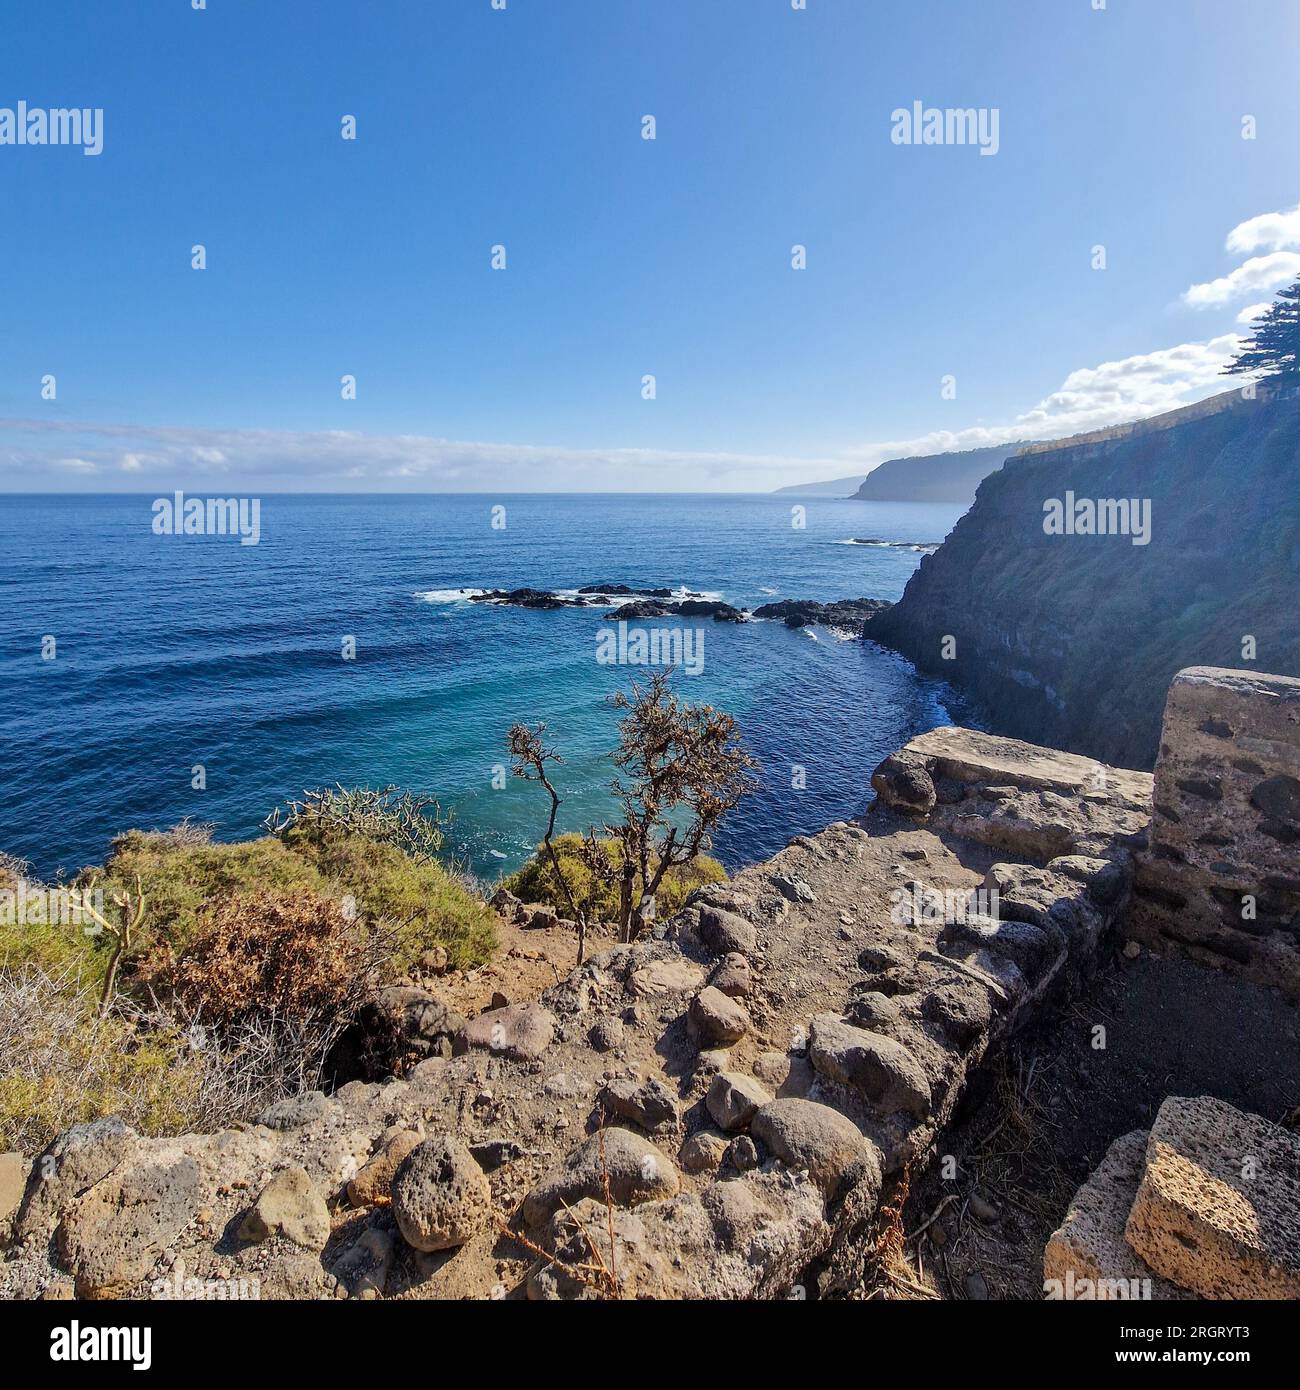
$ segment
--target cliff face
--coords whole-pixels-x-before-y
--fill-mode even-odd
[[[971,508],[938,551],[924,559],[897,606],[870,621],[866,633],[973,695],[997,731],[1130,767],[1150,768],[1156,760],[1164,695],[1175,672],[1186,665],[1214,665],[1300,675],[1300,629],[1296,609],[1300,559],[1300,400],[1245,401],[1232,393],[1140,425],[1031,448],[985,479]],[[1128,534],[1047,534],[1044,504],[1071,502],[1076,517],[1082,500],[1132,499]],[[1149,518],[1149,537],[1136,533]]]
[[[842,497],[847,498],[853,495],[865,480],[863,473],[855,476],[826,481],[792,485],[774,489],[776,495],[797,494]]]
[[[886,461],[864,479],[854,496],[857,500],[932,502],[970,504],[981,481],[1022,448],[1022,443],[982,449],[920,457],[900,458]]]

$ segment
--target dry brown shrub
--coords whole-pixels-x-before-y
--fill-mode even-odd
[[[330,1024],[343,1027],[374,977],[378,951],[374,933],[367,934],[335,901],[307,894],[284,896],[261,893],[225,899],[205,913],[196,934],[179,958],[159,954],[144,963],[144,983],[223,1035],[256,1020],[272,1020],[299,1028]]]

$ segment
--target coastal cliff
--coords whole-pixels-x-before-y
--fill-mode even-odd
[[[1300,399],[1244,400],[1233,391],[1168,416],[1055,443],[1030,446],[981,483],[973,506],[937,552],[923,559],[898,605],[870,620],[865,633],[972,695],[995,731],[1131,767],[1151,768],[1156,758],[1165,691],[1178,668],[1206,664],[1300,675],[1300,625],[1295,622],[1296,579],[1300,571]],[[1069,506],[1071,515],[1057,528],[1051,521]]]
[[[944,453],[931,456],[899,458],[885,461],[863,480],[853,496],[856,500],[925,502],[970,504],[981,481],[1019,451],[1025,445],[1014,443],[981,449]]]

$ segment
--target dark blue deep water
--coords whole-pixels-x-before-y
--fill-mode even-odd
[[[457,813],[451,848],[488,879],[519,864],[542,830],[543,797],[538,788],[510,778],[502,791],[491,785],[511,722],[544,720],[566,763],[555,774],[564,798],[560,828],[583,828],[605,813],[616,717],[604,700],[639,671],[596,664],[600,610],[538,612],[453,601],[448,591],[467,586],[565,588],[600,582],[691,587],[748,608],[778,597],[898,597],[921,556],[913,550],[845,544],[854,536],[937,542],[957,519],[958,507],[768,496],[263,497],[260,542],[153,534],[151,497],[0,497],[0,849],[28,859],[44,875],[102,860],[112,835],[128,827],[164,828],[186,816],[215,825],[218,839],[246,838],[284,797],[319,784],[395,784],[436,794]],[[677,685],[733,713],[764,772],[764,786],[728,822],[715,850],[731,867],[767,857],[792,837],[863,809],[874,763],[915,733],[948,721],[946,689],[874,645],[762,621],[739,627],[705,620],[704,672]],[[791,788],[793,764],[807,768],[807,789]],[[790,524],[794,504],[807,506],[806,530]],[[207,790],[191,789],[194,765],[206,768]],[[491,528],[491,508],[506,506],[505,530]],[[340,657],[347,636],[356,638],[356,660]],[[56,639],[57,657],[42,659],[44,637]]]

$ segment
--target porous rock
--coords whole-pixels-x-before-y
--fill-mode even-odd
[[[400,1163],[392,1182],[392,1210],[403,1238],[416,1250],[434,1252],[461,1246],[487,1226],[491,1218],[491,1190],[488,1180],[468,1149],[454,1135],[446,1134],[423,1141]]]
[[[1300,1299],[1300,1139],[1277,1126],[1210,1096],[1191,1098],[1169,1097],[1163,1102],[1148,1139],[1143,1176],[1126,1226],[1128,1244],[1157,1272],[1205,1298]]]
[[[169,1160],[133,1162],[115,1170],[82,1194],[64,1215],[56,1235],[62,1264],[73,1276],[78,1298],[113,1297],[142,1280],[193,1218],[199,1197],[199,1167],[190,1155],[179,1155]]]

